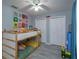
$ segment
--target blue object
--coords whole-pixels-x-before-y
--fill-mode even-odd
[[[67,35],[67,42],[68,40],[67,49],[69,51],[71,51],[71,32],[68,32]]]
[[[31,25],[29,25],[29,29],[32,29],[33,26]]]
[[[29,47],[26,47],[24,51],[19,51],[19,59],[26,59],[24,58],[29,56],[29,54],[35,49],[31,46],[27,46]],[[32,51],[31,52],[31,50],[32,50]]]
[[[71,29],[72,34],[70,35],[72,35],[71,44],[71,59],[77,59],[77,53],[76,40],[76,4],[77,0],[71,0],[73,1],[72,10],[72,28],[71,26],[72,30]]]

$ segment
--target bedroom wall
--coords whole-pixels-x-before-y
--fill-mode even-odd
[[[7,29],[5,30],[9,30],[13,29],[13,22],[14,12],[21,13],[21,12],[9,6],[10,5],[3,4],[2,7],[2,30]]]
[[[5,30],[9,30],[13,29],[13,21],[14,13],[15,11],[19,13],[23,13],[7,5],[3,4],[2,9],[2,30],[7,29]],[[33,24],[32,21],[33,17],[32,16],[28,16],[29,25],[30,23],[32,25]]]
[[[35,17],[35,19],[39,20],[43,18],[46,18],[46,16],[50,16],[54,17],[59,16],[66,16],[66,31],[68,32],[69,31],[68,26],[69,28],[69,24],[71,24],[71,11],[61,11],[63,12],[58,12],[52,13],[52,12],[44,15],[38,16]],[[34,23],[33,21],[34,25],[36,24]]]
[[[2,8],[2,27],[3,31],[5,29],[12,29],[12,23],[13,15],[14,11],[17,11],[12,8],[6,5],[3,5]]]
[[[71,11],[64,11],[62,12],[50,13],[48,14],[35,17],[35,20],[41,20],[45,18],[47,17],[45,16],[50,16],[54,17],[59,16],[65,16],[66,18],[66,35],[69,30],[69,28],[68,28],[71,23]],[[47,39],[51,38],[49,36],[48,38],[49,34],[47,34]],[[49,29],[47,29],[47,33],[49,33]],[[47,18],[47,20],[48,20],[48,19]],[[35,24],[34,23],[34,25],[35,25]]]

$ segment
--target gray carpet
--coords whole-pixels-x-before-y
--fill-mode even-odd
[[[55,45],[49,45],[43,44],[36,50],[27,58],[25,59],[62,59],[61,56],[60,47]]]

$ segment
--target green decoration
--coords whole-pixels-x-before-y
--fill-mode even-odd
[[[14,24],[13,28],[18,28],[18,22],[13,22],[13,26]]]
[[[14,17],[13,21],[16,22],[18,22],[18,17]]]

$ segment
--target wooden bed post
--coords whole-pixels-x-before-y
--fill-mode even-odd
[[[17,32],[16,35],[16,55],[15,53],[16,57],[15,59],[18,59],[18,41]]]

